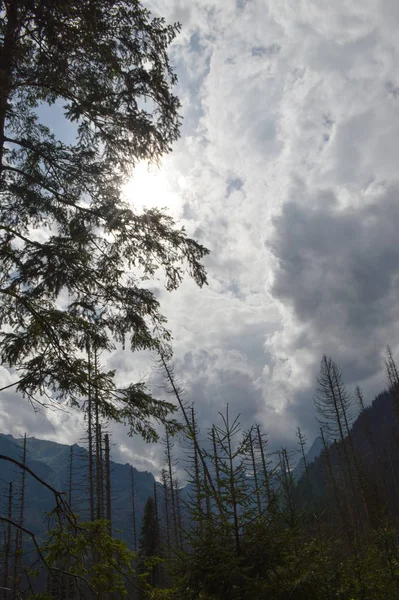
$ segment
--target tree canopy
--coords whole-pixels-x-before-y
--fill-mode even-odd
[[[179,30],[179,24],[167,25],[162,18],[155,18],[135,0],[56,0],[5,0],[0,13],[0,259],[2,267],[0,278],[0,353],[2,362],[16,373],[16,389],[35,401],[69,401],[76,405],[93,390],[103,415],[127,423],[131,429],[153,438],[155,433],[147,419],[151,415],[164,420],[172,406],[152,399],[141,383],[117,389],[114,373],[91,369],[90,352],[111,351],[117,343],[128,344],[132,351],[157,348],[171,339],[156,296],[147,283],[163,271],[166,290],[176,289],[187,271],[200,287],[207,281],[202,261],[208,251],[179,228],[170,216],[156,209],[139,212],[123,198],[123,187],[139,160],[158,161],[180,134],[179,99],[172,93],[176,78],[166,50]],[[51,130],[42,119],[48,110],[63,111],[64,117],[60,132]],[[74,143],[67,143],[61,131],[77,132]]]

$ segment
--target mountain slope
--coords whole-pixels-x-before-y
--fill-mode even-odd
[[[54,442],[27,437],[27,465],[37,475],[59,491],[65,491],[69,498],[69,486],[71,447]],[[113,529],[132,547],[133,529],[131,505],[131,468],[129,464],[122,465],[111,461],[112,517]],[[26,500],[25,527],[40,536],[44,534],[46,526],[46,514],[54,508],[54,498],[51,492],[28,474],[26,480]],[[84,519],[88,519],[88,451],[76,444],[72,448],[72,486],[71,501],[72,509]],[[10,483],[12,480],[15,497],[13,513],[15,519],[19,514],[17,494],[20,486],[21,473],[18,467],[7,461],[0,461],[0,496],[3,515],[7,513],[7,501]],[[150,472],[141,472],[133,467],[135,484],[135,499],[137,532],[139,532],[145,503],[149,495],[153,495],[154,477]],[[22,462],[22,440],[15,439],[10,435],[0,434],[0,454]]]
[[[309,465],[317,458],[319,457],[323,450],[323,445],[321,436],[317,436],[313,442],[309,450],[305,455],[306,463]],[[299,479],[303,473],[305,469],[303,458],[301,458],[293,470],[293,475],[295,480]]]
[[[399,404],[399,391],[381,392],[368,407],[358,415],[351,428],[351,435],[355,452],[354,460],[350,444],[346,442],[346,450],[341,442],[331,444],[329,448],[329,457],[331,468],[327,464],[326,456],[324,452],[309,466],[309,476],[303,473],[298,482],[297,491],[301,503],[310,503],[325,507],[327,501],[333,503],[332,494],[331,469],[334,475],[335,482],[338,487],[346,485],[341,477],[346,453],[351,457],[353,474],[360,472],[363,488],[363,492],[358,488],[358,497],[365,493],[377,512],[383,510],[385,514],[395,517],[399,517],[399,422],[395,414],[395,404]],[[357,474],[354,480],[358,481]]]

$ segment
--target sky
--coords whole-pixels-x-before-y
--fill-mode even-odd
[[[317,434],[313,403],[317,372],[324,352],[338,362],[349,390],[361,385],[368,403],[385,386],[384,349],[388,343],[397,351],[399,344],[398,144],[399,136],[399,5],[396,0],[225,0],[150,0],[149,7],[170,22],[181,21],[182,30],[170,50],[179,80],[176,92],[182,102],[183,134],[158,171],[140,164],[124,193],[136,207],[164,206],[192,235],[212,251],[206,261],[209,285],[200,291],[189,279],[176,292],[167,293],[158,282],[161,305],[174,337],[174,367],[188,403],[194,402],[203,433],[228,403],[231,414],[239,414],[244,427],[259,422],[268,433],[271,449],[296,446],[294,431],[299,425],[311,442]],[[6,433],[35,435],[66,443],[76,442],[83,434],[82,417],[76,412],[39,414],[10,391],[0,401],[0,429]],[[114,458],[157,473],[163,461],[163,448],[129,438],[122,426],[113,427]],[[155,385],[160,382],[147,357],[118,351],[107,359],[107,365],[117,370],[121,382],[144,377]],[[0,377],[4,386],[8,376],[3,366]]]

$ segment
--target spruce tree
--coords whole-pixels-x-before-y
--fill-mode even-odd
[[[3,363],[16,371],[15,389],[36,402],[43,395],[78,406],[89,395],[88,360],[82,352],[88,343],[99,352],[111,350],[118,343],[129,345],[131,350],[156,350],[170,338],[157,298],[145,282],[163,272],[166,290],[176,289],[187,270],[200,287],[207,281],[201,260],[208,250],[186,235],[167,214],[155,209],[139,212],[123,197],[123,188],[139,160],[158,161],[180,134],[179,102],[172,89],[177,79],[168,59],[167,48],[179,30],[179,25],[166,25],[162,18],[154,18],[138,1],[118,0],[47,1],[43,0],[5,0],[0,16],[0,258],[2,269],[0,280],[0,356]],[[101,372],[90,384],[95,388],[100,415],[122,422],[151,440],[158,437],[150,417],[165,421],[173,405],[153,399],[141,382],[119,387],[112,372]],[[64,121],[60,127],[76,138],[68,143],[42,121],[46,110],[63,111]]]
[[[144,509],[139,545],[137,570],[138,574],[148,573],[147,581],[151,586],[156,587],[160,586],[162,582],[162,574],[161,567],[155,559],[160,558],[161,554],[158,519],[156,505],[154,499],[150,496],[147,500]]]
[[[153,498],[149,495],[144,508],[143,518],[139,543],[139,555],[147,557],[155,556],[159,556],[160,551],[159,542],[158,522],[157,517],[155,503]]]

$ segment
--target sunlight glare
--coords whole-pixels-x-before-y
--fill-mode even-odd
[[[176,216],[180,208],[180,203],[178,195],[172,191],[169,181],[164,168],[151,165],[143,161],[136,166],[131,179],[123,188],[124,199],[136,209],[140,212],[146,209],[157,208],[161,209],[166,208],[169,214]]]

